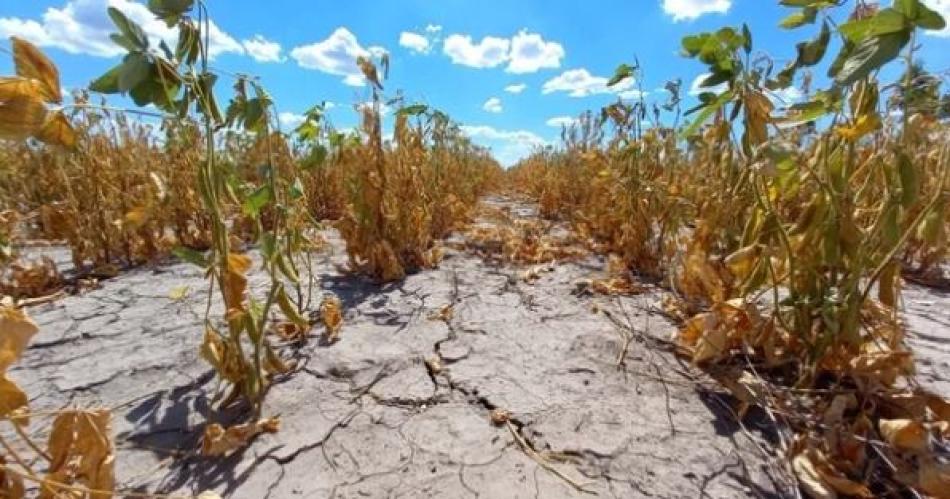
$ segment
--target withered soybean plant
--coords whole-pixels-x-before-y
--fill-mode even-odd
[[[281,175],[294,174],[276,167],[273,161],[272,101],[261,85],[251,78],[238,77],[235,96],[226,112],[221,112],[213,92],[218,76],[209,69],[207,44],[210,22],[207,7],[199,0],[150,0],[148,10],[178,31],[178,43],[174,50],[162,41],[154,48],[141,28],[114,7],[108,11],[118,31],[111,38],[128,52],[122,62],[91,84],[90,90],[108,94],[127,93],[138,106],[152,105],[166,113],[184,120],[194,110],[201,120],[204,157],[199,161],[196,176],[197,189],[210,223],[210,246],[207,254],[184,248],[174,251],[178,256],[205,269],[212,289],[216,283],[225,307],[226,332],[219,331],[218,322],[207,316],[201,354],[232,387],[221,403],[222,407],[232,404],[242,395],[256,417],[260,416],[269,376],[287,369],[269,344],[267,337],[269,313],[277,305],[291,322],[303,329],[310,325],[299,313],[299,304],[290,300],[286,286],[300,286],[293,253],[306,245],[300,226],[291,227],[288,222],[295,219],[293,205],[301,196],[295,178]],[[218,152],[215,141],[218,131],[233,127],[256,138],[269,154],[255,185],[240,181],[236,173]],[[240,206],[242,215],[248,218],[262,255],[262,266],[271,280],[264,300],[248,297],[248,273],[253,263],[250,256],[239,251],[230,228],[231,206]],[[209,290],[209,313],[213,293]]]

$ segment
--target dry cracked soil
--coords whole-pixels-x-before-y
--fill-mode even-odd
[[[199,269],[181,262],[132,270],[103,282],[100,288],[32,308],[30,313],[42,329],[10,376],[30,394],[33,411],[99,406],[114,408],[117,481],[122,490],[191,496],[207,489],[232,498],[485,497],[489,498],[646,497],[784,497],[791,494],[769,426],[750,418],[737,425],[729,400],[663,345],[675,328],[658,310],[662,292],[656,288],[635,296],[609,297],[577,293],[577,281],[602,273],[605,261],[597,256],[557,265],[530,284],[521,278],[524,267],[491,263],[463,250],[448,250],[439,268],[415,273],[399,283],[380,285],[338,270],[345,261],[342,242],[333,231],[325,233],[332,247],[315,265],[321,293],[336,293],[346,309],[341,341],[327,345],[315,337],[303,345],[282,345],[281,354],[296,361],[296,370],[276,379],[267,396],[265,413],[281,417],[280,432],[258,436],[247,448],[226,458],[204,458],[196,453],[206,420],[227,422],[236,415],[215,413],[210,404],[218,384],[208,365],[197,356],[206,304],[204,279]],[[920,368],[920,383],[950,396],[950,297],[912,285],[905,293],[905,315]],[[530,206],[503,198],[488,198],[485,203],[528,218],[535,216]],[[490,415],[494,409],[511,411],[510,423],[493,425]],[[455,311],[449,320],[434,320],[431,316],[447,304]],[[251,275],[251,288],[258,294],[266,286],[265,275]],[[47,422],[38,417],[31,426],[40,440]],[[170,299],[170,290],[190,290],[183,298]],[[426,366],[437,358],[442,370]]]

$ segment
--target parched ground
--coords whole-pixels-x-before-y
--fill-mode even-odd
[[[332,249],[316,266],[322,290],[340,296],[346,309],[341,341],[327,346],[315,337],[302,346],[283,345],[280,352],[298,363],[295,371],[276,380],[266,399],[266,415],[280,415],[281,431],[260,436],[246,450],[226,458],[203,458],[196,453],[205,423],[234,417],[211,409],[217,381],[198,353],[203,327],[206,282],[198,269],[182,263],[134,270],[102,283],[101,288],[30,309],[41,330],[10,376],[32,396],[31,409],[38,411],[75,406],[113,407],[118,480],[122,490],[191,496],[208,489],[233,498],[486,497],[490,498],[633,497],[782,497],[790,494],[767,425],[748,421],[737,426],[728,399],[715,394],[699,374],[667,352],[663,343],[675,328],[657,310],[663,292],[654,289],[633,297],[606,297],[580,293],[577,282],[604,270],[600,257],[556,265],[532,284],[522,280],[523,267],[490,264],[464,251],[448,250],[441,267],[409,276],[400,283],[381,286],[338,270],[345,259],[340,239],[328,231]],[[950,395],[950,298],[920,287],[906,292],[907,319],[920,360],[922,383]],[[531,210],[510,200],[490,198],[486,203],[531,217]],[[495,408],[511,411],[511,424],[494,425],[489,415]],[[447,322],[430,317],[448,304],[455,312]],[[41,441],[46,421],[37,417],[30,426]],[[250,280],[258,294],[267,283],[259,273]],[[185,287],[191,291],[177,301],[168,295]],[[441,372],[426,366],[435,358],[442,364]]]

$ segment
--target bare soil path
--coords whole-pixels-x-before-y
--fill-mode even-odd
[[[577,282],[603,271],[604,261],[598,257],[557,265],[530,284],[522,279],[523,267],[491,264],[463,250],[448,249],[441,267],[409,276],[403,282],[380,286],[337,269],[345,260],[341,240],[328,230],[332,249],[317,265],[322,291],[338,294],[346,309],[341,341],[327,346],[314,337],[302,347],[282,346],[282,354],[299,362],[296,371],[277,380],[267,396],[266,413],[282,417],[280,432],[260,436],[246,450],[226,458],[206,459],[195,454],[205,420],[218,417],[209,405],[217,384],[207,364],[198,358],[207,286],[199,270],[184,263],[132,271],[102,283],[102,288],[30,309],[42,330],[10,375],[30,394],[33,411],[99,405],[114,408],[118,482],[123,490],[190,496],[209,489],[232,498],[485,497],[489,498],[634,497],[783,497],[789,493],[766,426],[748,418],[744,426],[735,425],[728,400],[700,387],[707,384],[663,347],[675,327],[657,311],[663,292],[654,289],[633,297],[609,297],[578,293]],[[915,287],[907,294],[913,345],[924,350],[921,379],[946,395],[950,390],[946,367],[950,354],[950,299]],[[484,203],[524,217],[535,216],[531,207],[505,198],[489,198]],[[509,423],[492,424],[493,410],[511,411]],[[447,321],[430,317],[448,304],[454,312]],[[38,417],[31,426],[41,439],[45,421]],[[257,274],[250,280],[257,293],[266,282]],[[168,293],[186,288],[191,292],[176,301]]]

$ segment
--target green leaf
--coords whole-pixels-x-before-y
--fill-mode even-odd
[[[119,64],[89,84],[89,89],[90,91],[106,94],[114,94],[119,92],[119,87],[118,80],[124,64]]]
[[[118,88],[120,92],[125,93],[129,91],[153,75],[153,65],[146,55],[142,53],[135,52],[127,55],[124,59],[118,78]]]
[[[190,248],[180,246],[172,249],[172,254],[181,260],[185,262],[193,264],[203,269],[206,269],[210,267],[210,263],[204,253],[195,250]]]
[[[177,22],[184,13],[190,11],[194,4],[194,0],[149,0],[148,5],[148,9],[158,17],[164,21],[170,27],[177,23]]]
[[[915,166],[906,153],[900,152],[898,155],[898,171],[901,184],[901,203],[905,209],[910,209],[917,199],[920,191],[920,180]]]
[[[616,68],[613,76],[608,80],[607,84],[608,88],[613,86],[628,78],[632,78],[634,76],[635,68],[627,64],[622,64]]]
[[[428,106],[423,104],[415,104],[408,106],[402,107],[397,113],[397,115],[403,115],[416,116],[420,115],[424,113],[428,110]]]
[[[785,29],[794,29],[814,22],[817,14],[817,9],[808,6],[807,8],[803,9],[788,16],[779,23],[779,26]]]
[[[825,54],[831,37],[831,31],[828,23],[824,22],[819,37],[811,41],[798,43],[796,46],[798,53],[796,64],[799,67],[805,67],[814,65],[821,61]]]
[[[245,199],[242,205],[243,212],[247,215],[253,218],[257,218],[264,207],[273,200],[273,193],[270,187],[266,185],[258,188]]]
[[[288,191],[288,195],[291,200],[298,200],[304,196],[304,187],[299,177],[295,177],[293,183],[289,186]]]
[[[733,96],[733,92],[730,90],[722,93],[712,102],[703,107],[700,113],[693,122],[686,127],[681,133],[681,137],[689,137],[696,133],[700,126],[704,124],[713,114],[723,107],[726,103],[730,101]]]
[[[113,22],[123,36],[137,48],[143,51],[147,50],[149,45],[147,37],[141,27],[127,17],[119,10],[113,7],[109,7],[107,11]]]
[[[922,29],[933,30],[942,30],[946,28],[947,24],[945,19],[937,12],[927,7],[926,5],[920,4],[918,8],[918,15],[913,20],[914,24]]]
[[[839,26],[839,32],[851,42],[858,43],[870,37],[906,31],[910,24],[910,20],[903,14],[892,8],[887,8],[880,11],[871,18],[856,20],[845,23]]]
[[[880,68],[898,56],[901,50],[910,41],[910,34],[906,32],[897,32],[868,38],[856,46],[853,52],[845,61],[840,71],[835,78],[836,82],[841,85],[850,85],[866,77],[872,72]]]

